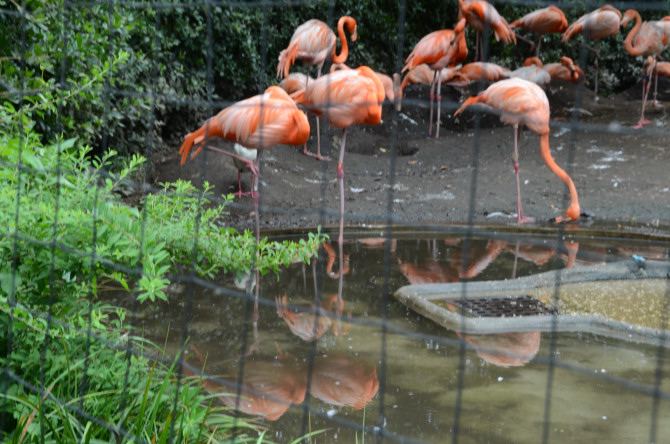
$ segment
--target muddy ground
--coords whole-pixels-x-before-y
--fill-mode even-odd
[[[402,225],[447,224],[468,223],[471,208],[474,223],[515,226],[516,202],[515,180],[512,161],[513,133],[511,127],[502,125],[496,116],[467,111],[456,118],[451,117],[459,103],[476,91],[473,86],[467,91],[446,87],[443,91],[442,125],[439,139],[427,138],[429,116],[428,87],[413,85],[407,88],[402,112],[394,122],[391,106],[385,106],[382,125],[351,127],[348,133],[344,165],[346,225],[385,224],[391,210],[392,220]],[[669,233],[670,221],[670,83],[662,79],[659,85],[659,96],[665,108],[648,107],[647,117],[652,121],[643,131],[629,128],[639,120],[641,89],[640,84],[616,96],[604,97],[595,105],[591,88],[557,81],[545,89],[551,104],[552,120],[551,149],[556,162],[572,176],[579,194],[582,211],[588,215],[576,223],[585,226],[603,225],[638,230]],[[262,155],[261,178],[261,230],[295,228],[336,227],[339,205],[335,160],[326,163],[303,155],[300,147],[281,146],[266,150]],[[540,156],[537,135],[525,129],[520,142],[520,166],[524,214],[537,218],[536,227],[552,227],[550,219],[562,214],[566,189],[562,182],[547,169]],[[230,158],[211,152],[180,166],[177,145],[174,152],[155,160],[153,178],[154,183],[185,178],[198,184],[203,178],[213,184],[218,194],[237,191],[237,172]],[[239,229],[254,229],[253,200],[247,196],[235,199],[226,223]],[[322,149],[337,159],[341,130],[329,128],[322,122]],[[313,131],[308,147],[315,151],[314,116],[309,116]],[[250,186],[250,176],[246,173],[241,184],[246,191]]]

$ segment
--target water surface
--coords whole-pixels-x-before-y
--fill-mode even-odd
[[[391,295],[396,289],[408,284],[510,279],[550,270],[629,260],[633,255],[668,262],[668,245],[662,242],[574,236],[559,241],[554,237],[486,233],[471,237],[428,232],[398,232],[392,240],[371,232],[346,235],[341,275],[337,244],[320,252],[319,261],[307,266],[296,264],[276,275],[265,275],[255,287],[252,280],[242,283],[227,275],[205,287],[184,282],[172,284],[168,302],[153,305],[140,315],[139,323],[149,337],[163,344],[169,327],[168,348],[176,353],[185,327],[189,338],[186,357],[188,362],[216,377],[207,383],[212,393],[230,393],[219,400],[238,409],[244,417],[261,418],[276,441],[285,442],[310,431],[326,429],[314,442],[360,442],[365,424],[365,439],[372,443],[381,432],[387,442],[469,442],[539,442],[546,436],[552,442],[662,442],[670,433],[670,351],[652,342],[579,332],[528,332],[481,336],[460,336],[408,309]],[[193,297],[190,309],[186,301],[189,293]],[[664,294],[666,311],[670,295]],[[660,398],[652,395],[659,388]]]

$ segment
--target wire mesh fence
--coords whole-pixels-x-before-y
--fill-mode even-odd
[[[153,2],[0,2],[0,60],[2,207],[0,286],[3,332],[0,434],[13,441],[198,442],[202,441],[429,442],[529,442],[610,440],[662,442],[668,434],[667,332],[670,297],[667,116],[661,103],[669,97],[662,58],[670,37],[664,30],[668,2],[617,2],[616,26],[591,49],[588,35],[605,18],[577,31],[567,43],[554,31],[538,39],[520,24],[507,38],[495,18],[477,34],[477,2]],[[304,53],[289,42],[316,16],[331,30],[342,16],[355,17],[357,29],[343,23],[318,79],[301,77],[292,90],[274,74],[309,73]],[[446,28],[444,54],[425,56],[426,72],[405,65],[425,34]],[[506,78],[541,47],[544,66],[526,67],[550,78],[549,61],[561,72],[539,87]],[[494,5],[508,23],[549,3],[517,1]],[[569,25],[603,5],[583,2],[560,2]],[[474,57],[484,60],[499,79],[476,80]],[[478,106],[463,108],[465,100],[486,90]],[[629,9],[656,23],[650,31]],[[234,141],[259,150],[254,157],[234,145]],[[333,162],[302,155],[303,150],[331,157]],[[526,94],[513,103],[513,86]],[[235,165],[223,151],[243,158]],[[643,46],[656,35],[658,46]]]

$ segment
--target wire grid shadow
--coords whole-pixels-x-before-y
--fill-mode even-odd
[[[297,25],[315,14],[332,28],[342,14],[356,15],[360,42],[350,45],[348,63],[399,74],[419,37],[437,29],[457,26],[458,2],[400,2],[384,12],[393,34],[365,44],[366,27],[381,26],[372,6],[341,2],[133,2],[111,1],[36,5],[26,2],[0,3],[3,23],[16,25],[15,44],[2,58],[4,73],[23,72],[0,85],[6,113],[22,116],[3,123],[7,179],[2,246],[7,262],[1,269],[4,334],[1,434],[16,441],[73,441],[93,438],[121,442],[197,440],[198,433],[186,435],[184,422],[196,429],[218,426],[206,420],[208,406],[227,406],[229,440],[287,442],[314,432],[306,441],[353,442],[364,437],[380,442],[525,442],[599,439],[620,436],[633,407],[636,425],[624,440],[660,442],[668,435],[667,335],[669,306],[667,184],[650,172],[628,180],[624,166],[606,175],[621,161],[662,173],[668,159],[663,144],[669,140],[665,112],[650,110],[654,123],[639,131],[628,127],[637,122],[641,87],[634,83],[635,98],[619,104],[624,86],[642,76],[641,60],[623,53],[623,34],[601,41],[601,102],[595,103],[591,50],[577,41],[565,46],[556,35],[545,37],[544,51],[556,59],[567,50],[586,74],[586,82],[545,85],[552,109],[549,141],[560,165],[576,181],[584,212],[576,225],[536,224],[528,231],[514,226],[512,151],[513,129],[482,109],[469,109],[454,117],[464,100],[486,85],[443,86],[433,105],[426,85],[411,85],[384,106],[377,126],[352,126],[346,133],[322,120],[318,131],[324,154],[335,158],[346,137],[347,149],[341,170],[336,162],[316,162],[285,146],[259,150],[257,197],[221,198],[237,186],[237,167],[215,150],[231,150],[231,144],[212,142],[181,168],[176,153],[184,135],[220,111],[273,85],[276,60]],[[648,336],[593,334],[583,324],[565,336],[555,309],[543,314],[553,320],[541,333],[530,324],[493,336],[443,328],[398,302],[392,295],[406,284],[451,283],[452,299],[439,302],[466,320],[474,315],[470,281],[493,279],[488,265],[507,255],[499,279],[517,276],[517,264],[539,248],[546,255],[525,268],[553,275],[538,303],[560,307],[570,270],[617,260],[632,259],[631,273],[661,282],[652,290],[654,322]],[[277,273],[223,273],[201,276],[207,213],[219,202],[230,211],[215,222],[241,230],[261,229],[262,238],[298,240],[321,225],[331,238],[306,265],[295,264]],[[157,207],[169,218],[169,207],[148,195],[191,200],[190,232],[180,233],[187,245],[163,279],[137,263],[168,260],[151,256],[159,229],[149,214]],[[528,172],[526,211],[544,220],[559,216],[573,198],[555,177],[543,190],[545,161],[534,154],[538,136],[528,131],[522,134],[521,174]],[[78,126],[69,101],[76,97],[94,100],[99,117],[81,131],[98,132],[93,151],[78,155],[74,139],[56,136]],[[122,141],[147,159],[143,173],[124,177],[111,157],[82,169],[85,160],[114,148]],[[492,61],[521,64],[530,51],[520,37],[512,49],[484,30],[482,55]],[[30,39],[42,25],[37,10],[59,19],[58,33],[38,51]],[[666,2],[621,2],[613,6],[659,19],[668,13]],[[159,389],[136,392],[143,378],[149,379],[154,361],[171,368]],[[340,200],[337,179],[341,171],[345,177],[345,242],[336,242]],[[549,3],[516,1],[494,7],[517,17]],[[569,23],[601,5],[561,2]],[[616,208],[615,190],[646,222],[638,226]],[[425,139],[434,104],[442,113],[440,138]],[[196,382],[208,395],[203,411],[185,403]],[[113,351],[105,374],[88,372],[101,350]],[[66,314],[64,290],[86,304],[73,318]],[[143,428],[125,417],[136,410],[161,419]],[[139,301],[151,286],[164,286],[167,301]],[[79,213],[70,213],[70,189],[89,199]],[[130,103],[136,119],[117,127],[121,105]],[[618,149],[613,140],[654,151],[648,157]],[[123,19],[142,15],[142,42],[127,37],[138,30]],[[197,54],[198,70],[187,71],[179,61],[184,53]],[[191,179],[197,188],[163,187],[160,182]],[[21,117],[38,108],[40,99],[52,104],[31,122]],[[138,88],[126,74],[140,67],[147,83]],[[593,243],[592,238],[626,241],[616,256],[607,242]],[[307,149],[314,150],[317,120],[308,112],[311,132]],[[79,226],[81,239],[62,235],[63,226]],[[100,205],[121,191],[126,205]],[[76,387],[71,398],[61,398],[60,383]],[[51,124],[56,129],[39,141],[36,130]],[[598,388],[580,403],[579,391],[586,385]],[[89,44],[94,56],[82,62],[77,55]],[[174,61],[174,85],[161,73]],[[108,392],[120,393],[118,404],[104,405]],[[72,77],[82,65],[90,69],[89,77]],[[472,61],[475,31],[466,31]],[[225,71],[220,61],[247,67]],[[660,101],[667,97],[667,85],[661,78]],[[41,66],[41,83],[28,67]],[[47,203],[40,189],[56,191]],[[72,340],[80,354],[70,354],[67,343]],[[123,219],[116,225],[105,225],[113,216]],[[38,301],[24,298],[40,289]],[[290,70],[306,71],[299,60]],[[588,417],[580,423],[571,410]],[[373,56],[376,48],[391,57]],[[105,296],[105,285],[118,282]],[[39,159],[49,149],[49,163]],[[123,314],[106,306],[123,306]]]

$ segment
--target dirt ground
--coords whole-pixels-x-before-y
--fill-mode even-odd
[[[500,122],[497,116],[481,114],[480,131],[475,130],[479,116],[469,110],[454,119],[453,112],[464,99],[477,92],[474,87],[465,91],[443,87],[442,122],[439,139],[427,138],[429,116],[428,87],[412,85],[406,89],[402,112],[394,123],[392,107],[385,105],[382,124],[375,126],[353,126],[348,132],[344,165],[346,226],[386,224],[391,210],[392,220],[402,226],[468,223],[472,204],[474,223],[515,227],[516,200],[515,181],[512,161],[513,130]],[[670,82],[660,79],[659,98],[665,104],[664,108],[647,107],[647,116],[652,122],[642,130],[630,129],[639,120],[641,85],[612,97],[602,97],[596,105],[590,88],[556,81],[546,88],[552,111],[551,151],[556,162],[571,175],[578,191],[583,217],[575,224],[585,226],[605,226],[670,234],[670,128]],[[261,230],[313,228],[320,224],[328,228],[337,227],[339,204],[335,160],[326,163],[301,154],[302,147],[281,147],[268,148],[262,155],[261,174]],[[549,219],[561,215],[567,205],[565,185],[547,169],[540,156],[538,135],[524,129],[520,144],[520,167],[524,214],[538,218],[535,227],[552,227]],[[202,178],[213,184],[218,194],[237,191],[237,172],[230,158],[211,152],[180,165],[176,146],[174,152],[154,161],[154,183],[185,178],[199,184]],[[253,198],[246,196],[235,199],[226,223],[238,229],[254,229]],[[336,160],[342,131],[321,122],[322,150]],[[313,133],[308,144],[310,150],[315,151],[314,116],[309,116]],[[251,186],[249,173],[243,176],[242,185],[245,191]],[[231,144],[221,143],[222,147],[233,150]]]

